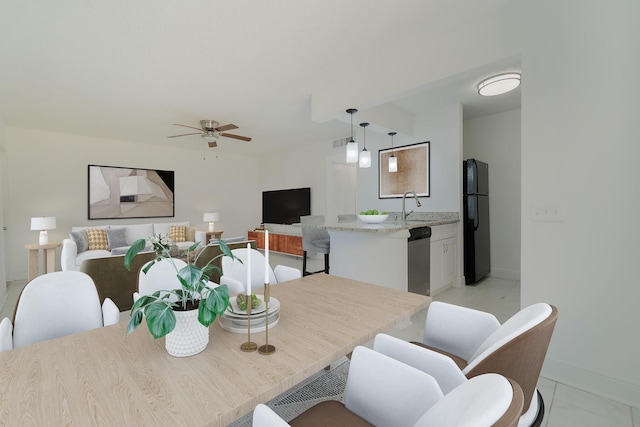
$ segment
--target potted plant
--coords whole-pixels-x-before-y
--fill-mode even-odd
[[[171,240],[167,236],[156,235],[146,239],[139,239],[132,244],[124,258],[125,268],[130,269],[131,261],[138,253],[148,248],[147,242],[151,244],[156,254],[156,258],[147,264],[142,271],[145,275],[157,263],[165,260],[174,266],[180,288],[157,291],[150,295],[142,295],[131,307],[131,317],[127,329],[127,334],[131,333],[141,324],[144,316],[149,330],[155,339],[166,336],[166,347],[168,352],[175,356],[185,356],[198,353],[207,347],[209,336],[208,328],[216,318],[224,313],[229,303],[229,291],[226,285],[212,287],[209,281],[212,272],[216,270],[221,273],[221,269],[212,262],[219,257],[226,256],[236,259],[226,244],[221,240],[217,242],[223,254],[211,259],[202,269],[190,264],[178,269],[170,253]],[[194,343],[185,342],[180,332],[187,332],[187,335],[196,337]],[[196,243],[189,248],[189,252],[196,250],[200,243]]]

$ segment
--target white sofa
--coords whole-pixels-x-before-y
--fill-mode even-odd
[[[172,223],[149,223],[130,225],[125,225],[77,226],[73,226],[69,238],[63,240],[61,252],[61,267],[63,271],[79,271],[82,263],[85,259],[106,257],[125,254],[129,246],[139,239],[144,239],[159,234],[169,236],[169,226],[185,226],[187,239],[183,242],[174,242],[179,249],[187,249],[198,241],[202,245],[206,245],[206,233],[189,226],[189,222],[176,222]],[[109,250],[78,250],[78,243],[82,244],[79,240],[79,235],[74,233],[81,232],[87,229],[102,229],[114,231],[118,229],[124,229],[124,236],[126,240],[126,246],[121,238],[108,240],[116,245],[114,246],[110,245]]]

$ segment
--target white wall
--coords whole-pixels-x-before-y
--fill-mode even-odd
[[[640,223],[638,219],[640,200],[637,196],[640,123],[638,116],[640,109],[640,57],[638,53],[640,2],[619,0],[611,2],[542,0],[537,2],[524,2],[522,16],[527,16],[522,61],[522,306],[544,300],[559,307],[559,318],[543,370],[545,376],[640,407],[640,351],[639,326],[640,285],[638,275]],[[563,219],[559,222],[534,222],[531,218],[531,203],[550,201],[560,204]]]
[[[491,264],[491,276],[513,280],[520,280],[520,260],[521,184],[521,109],[500,113],[464,121],[464,134],[463,155],[464,159],[475,158],[489,164]]]
[[[23,245],[37,240],[37,233],[29,229],[31,216],[56,216],[58,228],[49,232],[50,241],[59,241],[66,238],[72,225],[141,223],[150,222],[170,222],[172,218],[97,220],[87,220],[87,164],[175,170],[175,220],[186,221],[201,229],[207,229],[201,218],[204,212],[217,211],[221,216],[215,227],[224,230],[224,237],[243,235],[260,223],[261,195],[258,186],[257,160],[249,158],[223,154],[209,155],[203,160],[202,151],[159,145],[146,145],[133,142],[101,139],[75,135],[36,131],[6,127],[8,170],[11,184],[7,189],[6,223],[9,229],[6,236],[6,261],[8,280],[27,278],[27,252]]]
[[[407,211],[424,212],[441,211],[452,212],[461,212],[462,122],[462,105],[456,104],[442,109],[432,110],[416,115],[414,123],[414,132],[411,140],[404,140],[395,146],[430,141],[430,190],[431,196],[420,198],[422,206],[418,209],[412,200],[407,200],[406,205]],[[367,132],[367,148],[372,154],[372,167],[367,169],[358,168],[358,195],[356,207],[358,211],[376,208],[380,211],[401,211],[402,207],[401,199],[378,199],[378,150],[392,147],[389,135],[382,135],[375,132]],[[361,139],[357,139],[362,150]]]
[[[5,226],[5,214],[6,184],[8,181],[6,155],[6,142],[4,121],[0,120],[0,228]],[[7,296],[7,291],[6,282],[7,278],[4,260],[5,258],[5,239],[6,233],[3,228],[0,231],[0,260],[3,260],[0,263],[0,308],[4,303]]]

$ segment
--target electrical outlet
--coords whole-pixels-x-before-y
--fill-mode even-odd
[[[532,203],[531,218],[534,221],[541,221],[560,222],[564,221],[562,207],[561,203],[557,202],[538,202],[536,203]]]

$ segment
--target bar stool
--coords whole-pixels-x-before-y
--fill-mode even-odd
[[[329,274],[330,237],[327,230],[309,227],[305,227],[305,225],[321,224],[324,223],[324,216],[320,215],[309,215],[300,217],[302,228],[303,263],[303,276],[323,272]],[[320,253],[324,254],[324,270],[313,272],[308,272],[306,267],[307,261],[307,252],[316,253]]]

